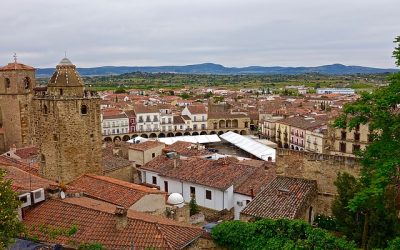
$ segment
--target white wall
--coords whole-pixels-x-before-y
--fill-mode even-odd
[[[252,201],[251,200],[253,199],[249,196],[237,193],[234,193],[234,218],[235,220],[239,220],[240,218],[240,212],[245,208],[247,204],[246,205],[246,200]],[[242,202],[243,205],[241,206],[238,205],[238,202]]]

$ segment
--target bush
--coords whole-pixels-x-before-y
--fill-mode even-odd
[[[323,229],[325,229],[331,231],[336,231],[337,229],[336,222],[335,218],[331,216],[327,216],[320,214],[316,216],[314,222],[317,226]]]

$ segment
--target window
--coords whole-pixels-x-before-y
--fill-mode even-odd
[[[61,97],[63,94],[63,89],[59,89],[59,93]]]
[[[31,81],[29,77],[25,77],[23,81],[24,83],[24,87],[25,89],[29,89],[31,84]]]
[[[11,82],[9,78],[5,78],[5,86],[6,88],[10,88],[11,86]]]
[[[206,190],[206,199],[211,200],[212,200],[212,192],[210,190]]]
[[[81,108],[81,114],[86,115],[88,111],[88,110],[86,105],[82,105]]]
[[[205,121],[205,116],[202,116],[202,121]]]
[[[357,153],[355,152],[360,151],[360,145],[356,144],[353,144],[353,153]]]
[[[190,186],[190,194],[191,196],[195,196],[195,187]]]
[[[48,114],[48,109],[47,105],[44,105],[43,108],[43,112],[44,114]]]
[[[346,143],[342,142],[339,144],[339,148],[340,152],[341,152],[345,153],[346,151]]]
[[[53,141],[58,141],[58,137],[57,134],[53,134]]]
[[[157,178],[158,177],[154,176],[152,178],[152,184],[157,185]]]
[[[194,121],[196,121],[196,116],[192,117],[194,118]]]
[[[168,192],[168,181],[164,181],[164,190],[167,194]]]
[[[341,131],[341,140],[346,140],[346,136],[348,134],[344,131]]]
[[[143,117],[141,116],[139,116],[139,122],[143,122]]]
[[[155,153],[152,153],[152,158],[156,157],[155,156]]]
[[[360,133],[355,132],[354,135],[354,140],[356,141],[360,141]]]

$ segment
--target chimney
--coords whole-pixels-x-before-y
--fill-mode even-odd
[[[121,206],[117,206],[114,213],[116,222],[116,230],[119,231],[124,230],[122,229],[126,228],[128,222],[127,213],[127,209]]]

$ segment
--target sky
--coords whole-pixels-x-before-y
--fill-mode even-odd
[[[238,67],[255,65],[264,66],[316,66],[337,63],[386,68],[395,68],[394,60],[391,56],[394,46],[393,41],[395,37],[400,35],[400,0],[141,0],[71,0],[65,1],[43,0],[12,0],[0,2],[0,66],[12,62],[14,51],[17,55],[19,62],[36,67],[54,67],[64,56],[65,52],[70,60],[79,67],[112,66],[138,66],[183,65],[211,62],[231,67]]]

